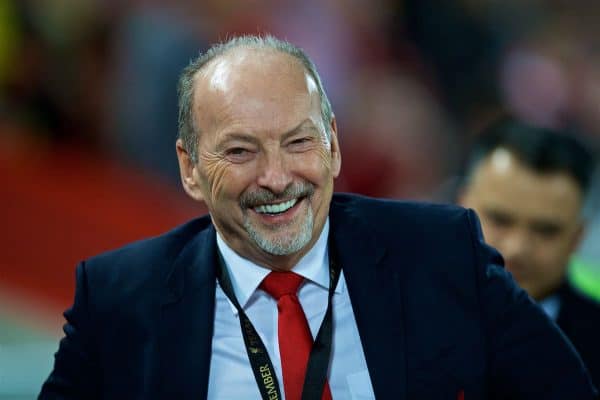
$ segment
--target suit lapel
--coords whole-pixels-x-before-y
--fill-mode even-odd
[[[217,251],[215,229],[211,226],[198,234],[185,246],[176,260],[167,281],[163,299],[159,339],[160,363],[160,398],[195,399],[206,398],[208,385],[211,345],[214,317],[215,271]]]
[[[330,216],[333,239],[347,284],[369,372],[376,398],[385,398],[404,399],[406,395],[406,369],[400,287],[397,274],[398,268],[394,269],[382,262],[386,249],[379,245],[377,239],[364,221],[353,214],[350,206],[332,203]]]

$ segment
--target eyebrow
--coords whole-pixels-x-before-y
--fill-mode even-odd
[[[559,231],[563,229],[565,225],[562,221],[558,221],[539,219],[534,219],[530,222],[530,226],[531,226],[537,229],[550,229]]]
[[[492,208],[488,207],[482,209],[482,214],[483,214],[494,217],[512,221],[515,219],[511,213],[510,212],[506,212],[502,210],[491,207]]]
[[[319,132],[317,127],[313,124],[309,117],[304,120],[290,131],[289,131],[283,134],[281,139],[283,141],[296,134],[300,132],[301,130],[306,129],[315,130],[313,131]]]
[[[216,149],[221,150],[226,147],[227,144],[232,141],[237,141],[250,143],[258,145],[259,141],[256,137],[248,134],[236,132],[232,132],[224,135],[225,137],[217,144]],[[301,131],[305,129],[315,130],[313,131],[319,132],[318,129],[312,122],[309,118],[307,118],[298,124],[298,125],[282,135],[280,140],[283,141],[297,134]]]

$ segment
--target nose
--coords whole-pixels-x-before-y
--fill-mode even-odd
[[[518,231],[514,231],[507,235],[502,242],[501,249],[500,249],[508,264],[519,263],[527,259],[527,254],[531,245],[526,233]]]
[[[257,183],[259,186],[267,189],[274,193],[282,193],[292,182],[292,176],[289,170],[287,161],[281,152],[277,151],[275,152],[265,154],[260,163]]]

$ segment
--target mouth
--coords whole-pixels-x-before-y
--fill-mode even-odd
[[[274,216],[283,214],[294,208],[304,197],[294,198],[289,200],[276,203],[266,204],[261,205],[253,207],[254,211],[259,214],[268,215]]]

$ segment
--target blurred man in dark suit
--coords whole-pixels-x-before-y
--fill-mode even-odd
[[[180,79],[180,136],[175,145],[184,189],[194,200],[206,202],[210,214],[183,225],[166,234],[90,258],[78,266],[74,305],[65,314],[67,322],[52,372],[42,389],[41,399],[282,399],[291,400],[372,399],[593,399],[596,393],[579,356],[561,333],[504,270],[498,253],[483,242],[476,213],[457,207],[396,202],[333,193],[333,183],[342,167],[337,125],[316,69],[302,50],[272,37],[241,37],[213,47],[190,64]]]
[[[518,282],[562,329],[573,343],[588,367],[595,383],[600,383],[600,305],[587,298],[570,285],[566,276],[569,259],[576,250],[584,232],[584,204],[595,167],[593,156],[576,137],[566,132],[535,127],[511,118],[502,118],[479,137],[472,150],[467,177],[460,196],[461,204],[476,210],[480,217],[486,241],[498,249],[504,257],[507,268]]]

